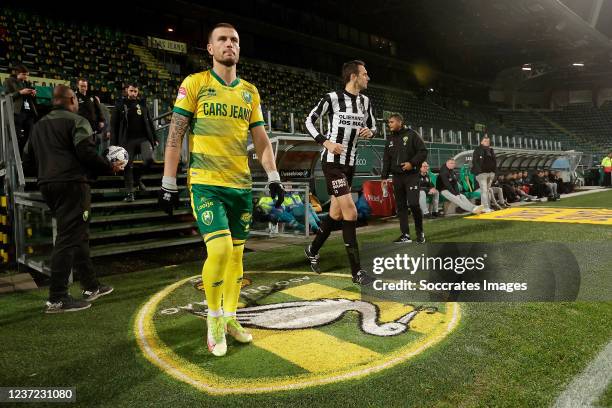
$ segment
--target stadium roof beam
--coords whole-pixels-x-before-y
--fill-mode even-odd
[[[591,6],[590,14],[588,23],[592,26],[591,27],[595,28],[598,22],[601,10],[603,4],[603,0],[593,0],[593,2]]]
[[[585,28],[589,33],[601,46],[611,49],[612,45],[610,41],[607,37],[597,30],[588,22],[583,19],[575,13],[569,8],[558,0],[548,0],[550,4],[558,10],[572,22],[576,24]],[[597,12],[597,17],[598,19],[599,12]]]

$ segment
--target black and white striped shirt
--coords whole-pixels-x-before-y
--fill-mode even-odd
[[[354,166],[359,129],[366,127],[375,133],[376,127],[370,100],[366,95],[355,95],[344,90],[331,92],[325,95],[311,112],[306,119],[306,129],[318,144],[323,144],[326,140],[343,145],[343,152],[339,155],[335,155],[324,148],[321,157],[322,162]],[[325,135],[321,134],[316,125],[317,120],[328,115],[329,125]]]

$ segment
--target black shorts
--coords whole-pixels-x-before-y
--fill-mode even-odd
[[[355,170],[355,166],[351,166],[332,163],[327,163],[323,162],[322,165],[323,174],[325,175],[328,194],[338,197],[348,194],[350,194],[351,190],[352,182]]]

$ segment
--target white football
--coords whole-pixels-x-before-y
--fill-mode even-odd
[[[112,163],[118,161],[124,164],[127,164],[129,158],[128,153],[123,147],[119,146],[109,146],[106,156],[108,160]]]

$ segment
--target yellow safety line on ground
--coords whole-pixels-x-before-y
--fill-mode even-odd
[[[466,217],[468,219],[491,220],[520,221],[567,223],[574,223],[604,225],[612,225],[612,210],[603,208],[568,208],[546,207],[517,207],[503,210]]]

